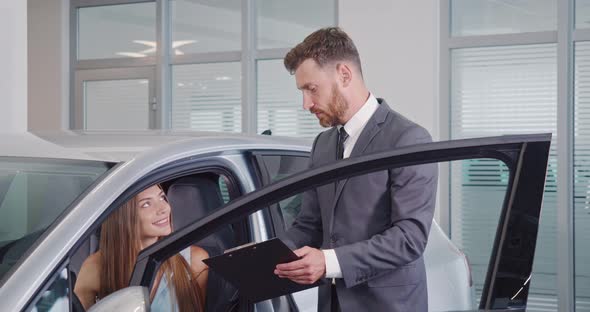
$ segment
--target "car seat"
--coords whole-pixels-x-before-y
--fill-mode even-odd
[[[214,174],[203,174],[199,175],[184,177],[172,182],[168,189],[167,195],[172,211],[172,221],[175,229],[180,229],[208,215],[218,209],[224,204],[223,199],[218,182],[219,176]],[[231,298],[235,297],[236,289],[230,284],[212,271],[208,271],[208,276],[206,302],[205,305],[207,311],[228,311]],[[228,225],[194,244],[204,249],[208,252],[210,257],[222,254],[225,250],[236,246],[236,241],[232,225]]]

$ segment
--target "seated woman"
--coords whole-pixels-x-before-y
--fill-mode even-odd
[[[101,226],[100,250],[88,257],[82,265],[74,290],[86,310],[98,300],[118,290],[128,286],[137,257],[140,251],[156,242],[160,237],[169,235],[172,231],[171,208],[163,191],[158,185],[154,185],[139,193],[111,214]],[[164,262],[161,266],[150,294],[152,302],[151,311],[202,311],[204,306],[205,292],[208,274],[206,265],[201,261],[209,256],[203,248],[192,246],[178,255],[173,256]]]

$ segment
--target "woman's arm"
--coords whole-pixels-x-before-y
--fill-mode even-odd
[[[98,294],[100,283],[100,258],[99,251],[89,256],[83,263],[78,275],[74,289],[74,293],[77,295],[85,310],[87,310],[95,303],[95,299]]]
[[[206,295],[206,291],[208,274],[208,268],[206,264],[201,260],[209,258],[207,251],[202,248],[193,245],[191,248],[191,266],[192,274],[193,278],[196,278],[200,291],[199,297],[204,300]]]

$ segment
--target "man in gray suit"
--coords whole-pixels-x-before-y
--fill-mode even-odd
[[[437,165],[420,165],[378,172],[344,180],[308,191],[303,196],[301,211],[283,239],[290,246],[301,259],[290,263],[278,265],[274,274],[301,284],[311,284],[323,278],[327,281],[319,290],[319,311],[428,311],[426,276],[423,256],[434,212],[437,183]],[[285,55],[284,63],[287,69],[295,75],[297,86],[303,93],[303,107],[316,115],[321,125],[330,128],[317,136],[313,144],[310,162],[311,167],[321,166],[341,158],[354,157],[431,141],[431,137],[426,130],[389,108],[384,100],[375,98],[364,84],[359,56],[356,48],[349,36],[337,27],[319,29]]]

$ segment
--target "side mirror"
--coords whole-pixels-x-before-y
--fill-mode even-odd
[[[149,292],[146,287],[136,286],[132,286],[117,291],[100,300],[87,311],[90,312],[124,311],[145,312],[150,311],[150,305]]]

